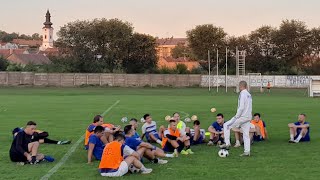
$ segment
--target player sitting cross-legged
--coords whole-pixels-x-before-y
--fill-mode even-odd
[[[254,118],[251,122],[255,127],[255,132],[253,138],[254,141],[263,141],[267,139],[268,139],[268,133],[267,131],[265,122],[261,119],[261,117],[260,113],[256,113],[254,114]]]
[[[224,120],[224,115],[220,113],[218,113],[216,117],[216,122],[215,122],[210,126],[209,126],[208,130],[210,133],[210,139],[207,145],[210,146],[215,145],[213,144],[217,144],[219,145],[224,143],[224,134],[223,130]]]
[[[154,142],[155,142],[161,145],[162,143],[161,137],[157,131],[157,127],[156,122],[152,120],[152,118],[150,114],[145,114],[143,117],[145,121],[145,122],[142,127],[142,134],[143,134],[141,139],[143,139],[144,136],[146,136],[147,141],[151,143]],[[163,128],[165,127],[160,127],[160,131],[161,129],[161,128],[165,129]]]
[[[190,141],[189,136],[185,136],[181,134],[179,130],[177,129],[177,125],[176,121],[172,119],[173,120],[170,120],[169,128],[168,129],[164,131],[164,137],[162,143],[162,147],[165,152],[174,152],[174,154],[177,158],[179,152],[182,154],[186,155],[189,154],[193,154],[188,152],[192,151],[190,149]],[[182,149],[185,148],[185,150]]]
[[[200,125],[200,121],[198,120],[196,120],[193,122],[194,126],[193,124],[193,129],[190,129],[191,138],[190,140],[192,145],[202,144],[204,142],[205,138],[205,130],[203,129],[201,129]]]
[[[289,143],[293,143],[306,142],[310,141],[310,134],[309,136],[310,131],[310,127],[308,122],[306,122],[306,115],[304,114],[300,114],[298,117],[298,122],[288,124],[288,125],[290,132],[290,138]]]

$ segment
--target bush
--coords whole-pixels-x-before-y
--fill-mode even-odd
[[[188,68],[185,64],[177,64],[176,67],[176,72],[179,74],[188,74],[189,73]]]
[[[192,69],[191,68],[190,74],[202,74],[203,69],[200,67],[196,67]]]
[[[23,70],[23,66],[21,64],[9,63],[8,68],[7,66],[7,71],[22,71]]]
[[[7,68],[9,64],[9,62],[5,59],[1,57],[0,58],[0,71],[6,71]]]
[[[176,69],[171,68],[164,66],[166,67],[162,67],[159,69],[159,73],[162,74],[176,74]]]

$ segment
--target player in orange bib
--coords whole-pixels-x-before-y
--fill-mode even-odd
[[[170,120],[169,128],[168,129],[164,131],[164,137],[162,141],[162,147],[165,152],[173,152],[174,156],[177,157],[179,152],[185,155],[192,154],[194,153],[190,150],[190,137],[182,134],[180,132],[177,128],[177,123],[174,119]],[[182,149],[185,148],[185,150]]]
[[[254,116],[254,120],[251,121],[251,125],[252,123],[255,127],[255,132],[253,138],[254,141],[262,141],[268,139],[268,133],[267,131],[265,122],[262,119],[261,121],[261,117],[260,113],[255,113]]]
[[[89,138],[93,133],[94,135],[94,130],[96,126],[101,126],[105,128],[104,136],[101,137],[101,141],[105,144],[106,144],[109,142],[113,141],[113,135],[114,133],[119,131],[120,130],[120,126],[116,127],[113,126],[115,125],[109,124],[105,124],[104,121],[103,117],[100,115],[96,115],[93,120],[93,123],[89,125],[87,129],[86,130],[85,135],[85,139],[84,144],[86,149],[88,149],[88,144]]]
[[[152,169],[148,169],[141,163],[139,159],[140,159],[139,154],[126,145],[124,145],[125,136],[121,133],[116,133],[113,142],[108,143],[105,147],[103,152],[101,161],[99,165],[99,169],[101,176],[112,177],[119,177],[124,175],[128,172],[129,168],[133,168],[134,167],[140,170],[142,174],[148,174],[152,172]]]

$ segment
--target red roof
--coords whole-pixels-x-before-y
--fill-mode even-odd
[[[157,39],[156,41],[158,45],[171,45],[186,44],[187,42],[187,38],[160,38],[162,39]]]
[[[177,58],[169,57],[161,57],[168,62],[192,62],[196,60],[192,60],[187,58],[181,57]]]
[[[5,58],[6,58],[12,54],[22,54],[27,50],[23,49],[10,49],[12,50],[8,49],[0,49],[0,56],[4,57]]]
[[[45,56],[40,54],[12,54],[6,59],[15,63],[26,65],[27,64],[33,64],[37,65],[48,64],[52,62]]]
[[[14,38],[13,43],[20,45],[24,45],[37,47],[42,45],[42,40],[31,40],[19,39],[15,39]]]

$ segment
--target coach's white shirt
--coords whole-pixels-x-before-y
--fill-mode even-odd
[[[238,107],[237,112],[235,116],[236,119],[243,118],[250,120],[252,119],[252,99],[251,94],[246,90],[248,89],[245,89],[240,92],[240,93],[238,101]]]

